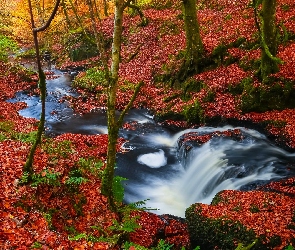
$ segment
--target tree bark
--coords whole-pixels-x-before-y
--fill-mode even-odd
[[[57,0],[54,9],[46,23],[41,27],[37,28],[35,26],[31,0],[28,0],[30,14],[31,20],[32,30],[35,48],[36,53],[36,57],[38,69],[39,81],[40,95],[42,107],[41,105],[41,114],[40,121],[39,121],[37,133],[35,141],[31,148],[30,152],[24,167],[23,170],[24,172],[28,173],[28,181],[30,181],[31,176],[33,173],[33,161],[34,155],[38,145],[39,144],[41,143],[42,134],[44,129],[45,119],[45,109],[46,87],[46,82],[45,75],[42,69],[40,51],[39,52],[38,32],[44,31],[47,27],[48,28],[56,13],[61,0]]]
[[[183,14],[185,27],[186,39],[186,48],[184,62],[179,72],[178,77],[181,82],[186,78],[189,73],[198,73],[198,62],[199,58],[203,51],[203,46],[200,34],[199,25],[197,18],[196,4],[196,0],[182,0],[183,8]]]
[[[279,68],[278,65],[282,61],[276,57],[278,46],[277,36],[276,19],[275,15],[276,13],[276,0],[262,0],[262,8],[260,16],[261,26],[261,41],[262,45],[261,66],[261,78],[263,82],[267,79],[269,75],[278,72]]]
[[[113,186],[114,172],[116,161],[116,149],[119,127],[116,120],[115,112],[117,85],[120,60],[121,42],[123,27],[123,22],[124,0],[116,0],[115,3],[115,13],[114,28],[112,50],[112,60],[108,90],[107,112],[108,128],[108,144],[107,159],[107,163],[102,181],[102,193],[107,196],[112,210],[116,212],[116,206],[114,201],[113,192]]]
[[[124,116],[131,107],[143,83],[139,83],[136,87],[133,95],[128,104],[125,108],[117,120],[115,113],[116,111],[116,96],[118,84],[120,59],[121,45],[123,26],[123,14],[124,10],[127,6],[124,0],[115,0],[115,11],[114,30],[113,34],[112,55],[111,54],[112,59],[111,68],[107,75],[108,87],[107,113],[108,129],[108,140],[107,161],[102,180],[102,185],[101,190],[102,194],[106,195],[111,208],[114,212],[118,212],[116,202],[114,199],[114,189],[113,191],[114,174],[116,163],[116,151],[118,135],[119,130],[122,125]],[[107,72],[108,70],[106,67],[105,69]]]

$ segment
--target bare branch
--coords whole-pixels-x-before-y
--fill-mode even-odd
[[[117,126],[120,127],[122,126],[123,120],[125,115],[132,106],[141,88],[144,84],[142,81],[140,82],[136,85],[135,90],[128,104],[125,108],[120,115],[120,116],[117,122]]]
[[[53,10],[50,17],[49,18],[46,23],[42,26],[38,28],[34,28],[33,31],[35,32],[39,32],[43,31],[49,27],[51,22],[53,19],[57,11],[61,0],[57,0]]]

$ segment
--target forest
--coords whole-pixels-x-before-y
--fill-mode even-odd
[[[0,249],[176,249],[294,249],[295,243],[295,66],[295,2],[290,0],[25,0],[0,0],[0,174],[1,180]],[[155,212],[158,208],[149,206],[150,195],[127,179],[142,175],[143,182],[152,185],[155,178],[148,177],[152,168],[158,176],[168,176],[166,169],[172,173],[184,161],[201,165],[192,175],[186,168],[176,173],[188,172],[189,182],[202,182],[201,172],[205,176],[213,170],[196,153],[208,147],[211,154],[208,158],[234,170],[235,176],[226,177],[230,170],[222,172],[220,179],[235,183],[250,179],[247,184],[216,190],[209,204],[196,199],[185,205],[180,214]],[[141,199],[128,202],[128,194],[138,188]],[[157,149],[157,138],[165,139],[165,147]],[[204,192],[213,189],[213,177],[205,186]],[[180,133],[177,141],[170,145],[167,140]],[[136,155],[136,148],[143,145],[143,153]],[[131,115],[144,117],[145,121],[134,119]],[[86,123],[95,116],[96,125]],[[171,178],[171,185],[177,186],[179,182]],[[156,186],[155,194],[165,190]],[[173,153],[174,161],[166,158]],[[185,195],[175,201],[181,203]],[[138,165],[148,174],[143,175]],[[232,148],[241,150],[231,153]],[[143,140],[148,142],[144,147]]]

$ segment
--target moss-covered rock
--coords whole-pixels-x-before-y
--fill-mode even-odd
[[[200,204],[194,204],[187,209],[185,214],[188,226],[189,234],[190,234],[192,247],[200,246],[202,250],[203,249],[220,249],[224,250],[228,249],[231,250],[237,248],[237,243],[241,243],[244,245],[248,245],[256,240],[256,236],[253,230],[248,230],[245,226],[238,222],[233,221],[224,217],[219,218],[215,219],[207,218],[202,215],[202,208]]]
[[[248,77],[243,79],[240,83],[234,86],[229,86],[229,92],[235,95],[238,95],[241,101],[240,106],[243,113],[255,111],[253,112],[265,112],[271,110],[282,110],[286,108],[295,108],[295,100],[293,97],[295,94],[294,82],[290,81],[286,81],[279,79],[270,79],[270,84],[255,84],[252,78]]]
[[[251,246],[252,250],[261,249],[283,249],[290,244],[293,244],[295,239],[294,228],[295,215],[294,210],[294,186],[289,184],[294,182],[293,178],[280,182],[272,183],[265,186],[267,190],[271,189],[274,191],[262,191],[258,190],[252,191],[243,191],[225,190],[218,193],[214,198],[211,205],[197,203],[192,205],[187,209],[185,214],[191,241],[192,247],[200,246],[203,249],[234,249],[241,249],[237,246]],[[290,192],[285,194],[286,191]]]

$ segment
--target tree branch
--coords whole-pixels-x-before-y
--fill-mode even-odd
[[[46,23],[42,26],[38,28],[34,28],[33,31],[34,32],[39,32],[43,31],[49,27],[51,22],[53,19],[57,11],[61,0],[57,0],[53,10],[50,17],[49,18]]]
[[[117,122],[117,126],[120,127],[122,126],[123,120],[125,115],[131,107],[137,96],[141,88],[144,84],[142,81],[140,82],[136,85],[135,90],[128,104],[125,108],[120,115],[120,116]]]

